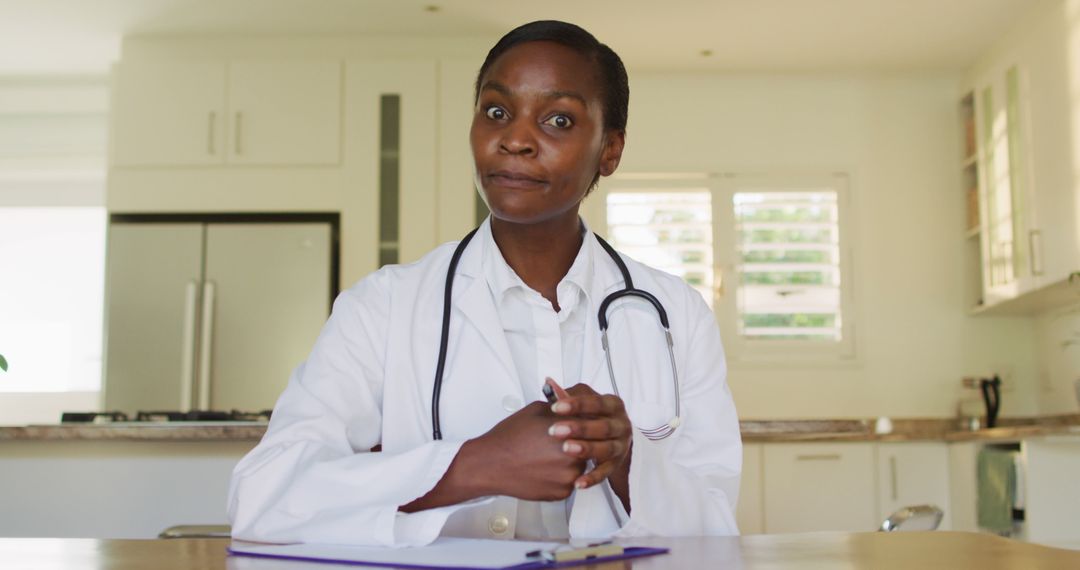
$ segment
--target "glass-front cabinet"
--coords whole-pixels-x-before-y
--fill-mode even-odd
[[[969,285],[968,302],[972,312],[978,312],[1033,290],[1039,286],[1041,244],[1031,208],[1029,150],[1021,68],[1014,65],[988,76],[962,97],[959,109],[963,143],[962,176],[966,207],[965,244]]]

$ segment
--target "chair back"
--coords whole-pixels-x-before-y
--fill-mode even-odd
[[[893,513],[881,524],[879,531],[883,532],[904,531],[932,531],[937,529],[945,513],[939,508],[932,505],[918,505],[905,507]]]
[[[167,528],[160,533],[158,538],[168,539],[173,538],[229,538],[231,534],[231,527],[228,525],[178,525]]]

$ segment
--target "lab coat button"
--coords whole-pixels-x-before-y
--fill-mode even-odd
[[[507,517],[502,515],[499,515],[489,518],[489,529],[493,535],[500,535],[505,533],[509,528],[509,521]]]
[[[505,410],[510,412],[514,412],[519,410],[522,406],[522,402],[518,397],[507,395],[502,400],[502,405]]]

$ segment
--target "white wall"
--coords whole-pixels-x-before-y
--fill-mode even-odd
[[[949,76],[881,76],[638,74],[631,72],[631,111],[622,172],[846,172],[851,175],[854,269],[857,362],[851,365],[784,367],[733,363],[730,378],[741,418],[878,416],[954,416],[962,376],[1002,373],[1006,383],[1002,414],[1035,414],[1032,326],[1028,319],[967,317],[964,310],[962,185],[960,181],[956,78]]]
[[[0,444],[0,537],[153,538],[167,527],[183,524],[227,524],[226,497],[232,469],[242,456],[254,446],[253,442],[5,441]]]

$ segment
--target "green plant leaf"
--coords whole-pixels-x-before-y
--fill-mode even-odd
[[[3,356],[4,355],[0,355],[0,370],[7,371],[8,369],[8,364],[6,360]]]

